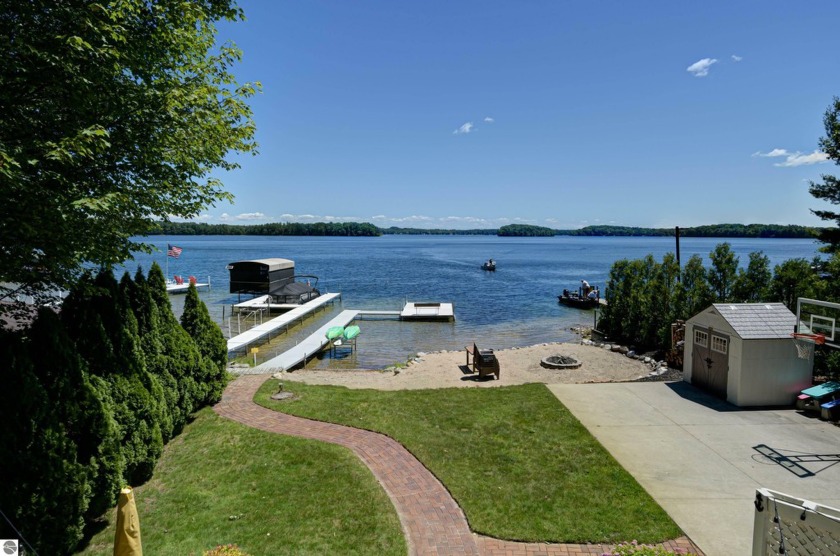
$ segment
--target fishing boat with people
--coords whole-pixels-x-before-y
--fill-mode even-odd
[[[487,261],[483,263],[481,268],[486,271],[495,271],[496,269],[496,263],[492,258],[487,260]]]
[[[581,284],[577,291],[571,291],[565,288],[560,296],[558,294],[558,302],[568,306],[583,309],[590,309],[597,308],[601,303],[600,292],[597,286],[592,286],[585,280],[581,280]]]

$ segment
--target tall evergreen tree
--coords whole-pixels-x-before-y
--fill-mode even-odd
[[[178,390],[176,381],[172,376],[164,363],[158,331],[158,322],[157,307],[150,297],[141,269],[137,271],[137,281],[131,279],[127,272],[123,276],[120,282],[120,292],[128,300],[128,305],[137,321],[138,345],[143,354],[146,371],[157,379],[163,392],[159,424],[164,443],[171,439],[174,433],[176,415],[180,412]]]
[[[130,484],[137,484],[149,478],[163,447],[163,436],[161,431],[163,391],[158,380],[146,371],[143,354],[139,347],[137,322],[110,271],[101,271],[93,281],[84,280],[68,296],[63,306],[62,318],[92,374],[103,378],[108,384],[113,404],[115,419],[119,427],[122,451],[126,463],[125,478]]]
[[[715,302],[726,302],[730,301],[731,296],[737,273],[739,259],[732,250],[729,243],[725,242],[717,245],[709,255],[711,266],[708,272],[708,282],[715,297]]]
[[[201,378],[207,388],[205,402],[214,402],[220,399],[225,382],[227,358],[227,343],[219,326],[212,320],[206,306],[200,299],[194,285],[190,284],[187,294],[181,319],[181,325],[193,339],[196,343],[204,361],[204,372]]]
[[[707,272],[703,265],[702,259],[697,255],[692,255],[684,267],[682,272],[681,289],[681,304],[684,309],[685,318],[689,318],[695,315],[707,307],[714,302],[714,295],[709,284]]]
[[[835,97],[826,111],[823,120],[826,135],[819,142],[820,149],[827,154],[828,158],[836,164],[840,165],[840,98]],[[830,210],[812,210],[812,212],[823,220],[834,221],[836,227],[822,228],[818,236],[821,241],[826,244],[825,248],[827,252],[836,253],[840,248],[840,220],[840,213]],[[840,204],[840,179],[833,175],[823,174],[821,183],[811,181],[809,191],[815,198],[827,201],[833,205]]]
[[[798,297],[820,298],[821,281],[809,262],[803,258],[789,259],[774,268],[774,274],[770,287],[770,296],[773,300],[784,303],[791,311],[795,313]]]
[[[772,274],[769,267],[769,258],[761,252],[753,252],[749,254],[749,262],[746,270],[740,268],[739,270],[732,289],[732,300],[736,302],[745,302],[754,303],[768,301],[770,293],[770,286],[772,279]]]
[[[67,554],[75,547],[82,534],[84,513],[87,509],[90,495],[90,486],[84,465],[78,461],[78,449],[55,412],[54,403],[47,389],[34,370],[29,347],[21,335],[0,331],[0,355],[4,363],[0,368],[0,377],[7,395],[0,411],[0,477],[0,508],[26,540],[38,552],[44,554]],[[6,539],[20,537],[4,520],[0,520],[0,530]]]
[[[647,336],[649,345],[669,346],[671,337],[671,325],[677,318],[686,318],[682,315],[679,292],[680,288],[680,268],[673,253],[666,253],[663,257],[662,263],[656,265],[650,284],[650,312]]]
[[[205,364],[195,342],[179,323],[172,311],[165,285],[165,279],[160,266],[154,263],[149,272],[145,285],[146,293],[153,302],[157,316],[157,337],[160,343],[157,347],[160,367],[165,368],[177,383],[180,412],[174,415],[174,432],[177,433],[186,423],[189,415],[202,406],[207,397],[208,387],[197,378],[207,373]]]

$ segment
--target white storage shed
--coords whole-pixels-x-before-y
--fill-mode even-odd
[[[796,317],[783,303],[717,303],[687,320],[684,350],[684,380],[708,391],[739,407],[792,405],[801,390],[811,385],[813,366],[813,354],[807,359],[800,358],[792,337]]]

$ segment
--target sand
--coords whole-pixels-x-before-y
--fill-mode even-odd
[[[576,383],[621,382],[636,380],[650,376],[651,367],[647,364],[601,347],[571,343],[555,343],[495,351],[501,367],[500,378],[479,378],[477,373],[473,374],[466,365],[466,352],[462,350],[424,354],[404,368],[397,370],[344,370],[304,369],[279,373],[275,376],[290,380],[319,385],[338,385],[358,389],[365,388],[385,390],[426,389],[460,387],[493,387],[532,383]],[[540,364],[542,359],[552,355],[572,356],[583,364],[577,369],[545,369]]]

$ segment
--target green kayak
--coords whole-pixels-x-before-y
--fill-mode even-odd
[[[340,326],[336,326],[328,329],[326,333],[327,339],[331,341],[341,337],[345,331],[344,327]]]
[[[344,331],[343,335],[346,340],[351,340],[360,334],[361,331],[359,326],[354,325],[347,327]]]

